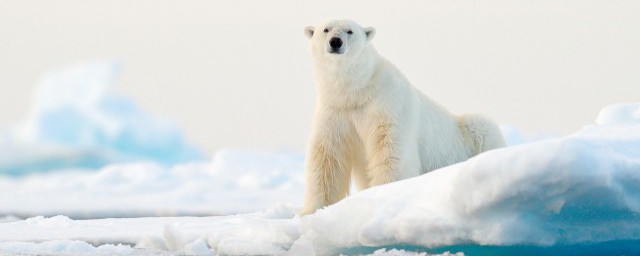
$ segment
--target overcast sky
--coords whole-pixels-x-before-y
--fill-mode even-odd
[[[303,150],[306,143],[315,100],[315,87],[303,28],[331,18],[348,18],[377,29],[376,37],[372,42],[381,54],[396,64],[417,88],[455,113],[483,113],[501,124],[510,125],[530,134],[546,132],[568,134],[593,121],[601,107],[611,103],[640,101],[640,1],[557,1],[553,0],[531,1],[392,1],[320,1],[308,2],[293,0],[257,1],[158,1],[154,0],[114,1],[71,0],[61,1],[0,1],[0,128],[16,123],[28,113],[31,95],[40,77],[48,70],[98,59],[115,59],[121,61],[125,70],[115,90],[134,99],[145,110],[173,120],[181,126],[190,140],[209,152],[226,147]]]

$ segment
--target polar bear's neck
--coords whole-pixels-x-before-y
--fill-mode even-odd
[[[358,55],[348,58],[336,60],[326,60],[316,61],[316,80],[318,88],[318,98],[319,102],[335,108],[342,108],[347,109],[360,107],[368,102],[373,95],[374,90],[371,81],[378,69],[381,58],[377,53],[373,47],[368,47]]]

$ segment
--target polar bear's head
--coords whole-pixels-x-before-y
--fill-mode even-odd
[[[356,56],[364,49],[368,47],[369,41],[375,36],[375,29],[370,27],[364,28],[352,21],[348,20],[332,20],[315,27],[310,26],[305,28],[305,35],[310,39],[310,49],[314,57],[323,59],[327,58],[336,59],[347,58],[352,56]]]

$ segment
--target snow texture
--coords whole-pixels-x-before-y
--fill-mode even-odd
[[[640,123],[640,103],[621,103],[605,107],[601,110],[599,115],[595,122],[598,124],[604,125],[611,124],[636,124]]]
[[[106,255],[130,255],[133,253],[134,249],[127,245],[115,245],[107,244],[96,247],[83,241],[59,240],[53,240],[40,243],[22,242],[6,242],[0,243],[0,253],[6,255],[14,254],[18,255]]]
[[[206,255],[215,252],[225,255],[283,254],[287,247],[292,244],[299,234],[294,216],[294,210],[282,205],[256,213],[243,215],[212,217],[168,217],[116,219],[80,220],[71,220],[63,216],[57,216],[49,218],[36,217],[21,221],[1,224],[0,241],[26,241],[37,242],[51,240],[79,240],[98,245],[119,243],[133,245],[137,248],[146,249],[159,249],[188,254]]]
[[[141,110],[129,99],[113,92],[112,88],[120,73],[119,64],[111,62],[100,62],[82,65],[50,73],[40,83],[33,99],[33,106],[25,122],[7,131],[0,131],[0,174],[22,174],[32,172],[74,168],[94,169],[112,163],[138,161],[151,161],[166,165],[202,159],[198,150],[186,143],[180,130],[171,122],[148,114]]]
[[[170,217],[76,220],[63,216],[29,218],[25,220],[0,223],[0,253],[18,248],[26,242],[38,244],[49,241],[82,241],[94,246],[78,245],[79,250],[92,250],[106,244],[126,244],[137,250],[157,250],[174,252],[178,254],[220,255],[310,255],[362,254],[385,255],[458,252],[486,255],[497,250],[503,254],[532,255],[562,254],[567,255],[640,255],[640,123],[630,122],[640,105],[633,107],[606,107],[597,120],[610,120],[587,126],[573,135],[490,151],[464,162],[437,170],[418,177],[372,188],[353,195],[310,216],[297,216],[299,201],[291,205],[281,204],[256,213],[213,217]],[[173,186],[191,180],[203,180],[204,184],[229,175],[233,178],[209,184],[226,188],[213,192],[195,189],[187,198],[211,196],[207,193],[221,193],[228,201],[219,200],[217,207],[230,202],[235,208],[243,204],[256,204],[273,196],[284,202],[301,198],[302,194],[289,195],[277,194],[242,202],[231,194],[259,195],[275,188],[301,186],[286,181],[301,178],[286,171],[259,172],[262,166],[297,166],[293,162],[301,163],[301,158],[258,156],[228,150],[217,155],[210,165],[225,173],[207,181],[198,174],[181,178]],[[105,168],[95,175],[107,175],[106,186],[116,186],[106,194],[119,191],[114,177],[125,177],[150,187],[182,176],[165,171],[159,176],[148,176],[144,172],[154,168],[141,165],[130,171],[111,176],[112,167]],[[169,186],[161,188],[128,203],[122,209],[134,208]],[[65,203],[70,194],[52,198],[52,205]],[[46,186],[53,176],[28,186]],[[183,174],[200,166],[181,166]],[[25,182],[3,179],[2,189],[13,182]],[[74,191],[81,186],[71,183],[69,190]],[[204,203],[198,199],[184,205]],[[23,251],[31,250],[32,246],[25,245]],[[223,193],[230,186],[229,194]]]
[[[0,234],[0,254],[30,253],[35,254],[66,254],[128,255],[134,253],[134,249],[145,252],[168,251],[178,255],[316,255],[314,249],[304,238],[300,238],[299,217],[295,216],[296,209],[281,205],[263,211],[250,214],[213,217],[166,217],[123,219],[73,220],[61,215],[49,218],[36,217],[21,221],[3,224]],[[371,255],[416,255],[425,256],[430,254],[398,250],[377,250]]]
[[[78,219],[108,217],[166,216],[189,215],[217,215],[254,212],[284,202],[296,205],[301,204],[304,187],[303,156],[295,153],[284,153],[241,150],[221,150],[215,154],[211,161],[179,165],[168,167],[150,163],[134,163],[110,165],[94,172],[66,171],[16,177],[0,177],[0,215],[13,215],[25,218],[40,215],[51,216],[61,214]]]

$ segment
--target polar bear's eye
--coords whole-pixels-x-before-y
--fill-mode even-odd
[[[327,33],[329,31],[326,27],[323,32]]]
[[[348,33],[349,34],[353,34],[352,30],[348,30],[347,34]]]

